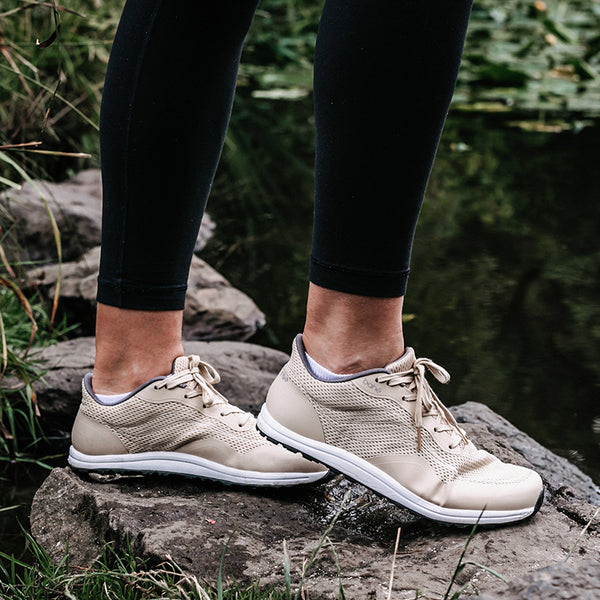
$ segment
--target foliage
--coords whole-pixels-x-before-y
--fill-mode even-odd
[[[68,329],[64,320],[56,326],[52,326],[44,305],[34,299],[27,303],[32,321],[23,319],[23,305],[17,294],[11,289],[0,287],[0,320],[2,327],[4,356],[2,376],[0,380],[0,460],[15,459],[26,459],[43,439],[43,434],[38,420],[39,412],[36,401],[35,385],[45,371],[36,358],[39,348],[49,345],[62,337]]]
[[[461,108],[491,111],[529,111],[535,113],[555,113],[563,116],[576,114],[590,116],[600,116],[600,4],[586,0],[507,0],[501,4],[484,0],[475,0],[455,101]]]
[[[96,562],[93,569],[69,571],[68,556],[56,566],[41,546],[36,543],[31,536],[27,534],[30,549],[34,556],[34,564],[28,564],[0,551],[0,598],[23,600],[93,599],[102,597],[126,600],[135,600],[147,598],[164,598],[186,600],[208,600],[210,597],[195,577],[186,575],[174,563],[163,563],[152,570],[130,550],[121,555],[113,551],[109,544],[105,546],[102,558]]]
[[[2,54],[0,65],[0,144],[10,145],[41,141],[45,151],[97,153],[97,126],[103,77],[119,14],[118,3],[93,0],[78,0],[53,9],[54,3],[40,2],[24,3],[18,0],[5,0],[0,11],[0,47]],[[39,177],[53,178],[64,175],[64,167],[58,167],[59,161],[46,155],[28,152],[17,155],[28,172]],[[87,163],[68,159],[67,168],[78,170]],[[38,40],[49,40],[59,26],[59,34],[46,46]]]

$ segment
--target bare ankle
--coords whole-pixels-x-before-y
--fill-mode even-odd
[[[122,309],[98,304],[96,335],[96,356],[92,380],[94,391],[98,393],[113,394],[129,392],[155,377],[170,374],[173,359],[183,354],[181,339],[182,311],[141,311]]]
[[[404,343],[402,327],[402,308],[403,298],[374,298],[352,295],[325,289],[311,284],[303,340],[307,353],[322,366],[335,373],[342,374],[353,373],[372,368],[382,367],[402,355],[404,351]]]

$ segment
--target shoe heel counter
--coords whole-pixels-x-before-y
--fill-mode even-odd
[[[87,415],[80,408],[75,419],[71,436],[71,442],[74,448],[80,452],[89,455],[124,454],[129,453],[115,433],[105,426]]]
[[[289,378],[284,369],[279,374],[269,389],[266,400],[266,405],[270,415],[282,425],[298,434],[321,442],[325,441],[322,425],[317,413],[312,405],[302,392]]]

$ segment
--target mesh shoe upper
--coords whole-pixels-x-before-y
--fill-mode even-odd
[[[232,405],[212,386],[219,381],[215,370],[195,356],[176,358],[172,375],[154,382],[119,404],[108,406],[98,403],[84,384],[81,409],[84,414],[106,426],[120,439],[129,453],[151,451],[173,451],[193,441],[207,438],[220,440],[239,453],[246,453],[260,446],[270,445],[268,441],[256,431],[254,417]]]
[[[177,472],[187,472],[180,467],[187,459],[182,455],[187,454],[215,464],[248,471],[270,473],[300,473],[315,474],[315,480],[328,474],[325,468],[269,441],[258,432],[254,416],[232,405],[213,386],[220,381],[215,369],[195,356],[184,357],[174,360],[172,373],[168,376],[154,379],[117,404],[105,405],[100,403],[91,390],[91,374],[83,380],[82,403],[73,428],[72,441],[73,448],[98,468],[102,468],[110,456],[123,455],[118,461],[132,470],[141,453],[163,453],[155,460],[161,460],[168,454],[168,460],[180,462]],[[154,464],[159,471],[163,466]],[[274,479],[270,484],[278,485]]]

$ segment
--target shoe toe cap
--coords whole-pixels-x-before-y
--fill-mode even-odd
[[[542,478],[534,471],[524,467],[505,464],[501,474],[487,480],[483,478],[477,479],[458,479],[449,486],[449,493],[445,505],[449,507],[464,508],[479,510],[485,508],[490,511],[501,511],[522,510],[535,507],[544,489]]]

